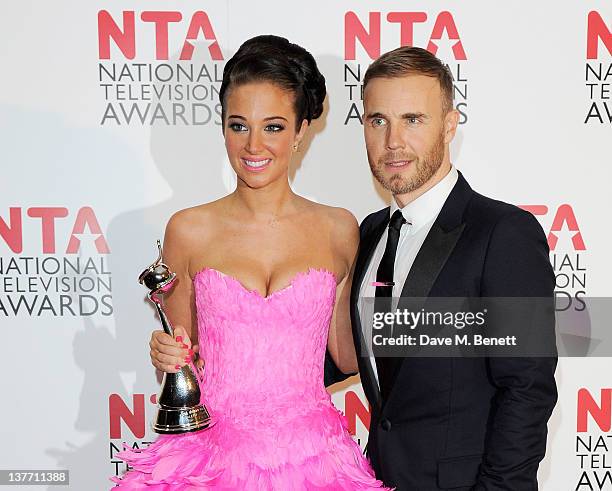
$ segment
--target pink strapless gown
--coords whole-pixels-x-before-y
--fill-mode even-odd
[[[254,291],[246,290],[239,281],[214,269],[206,268],[195,274],[194,283],[201,354],[206,363],[201,395],[216,422],[214,426],[202,431],[177,435],[161,435],[149,447],[139,450],[127,449],[117,454],[133,468],[120,478],[110,478],[118,484],[112,489],[161,491],[230,490],[381,490],[382,483],[376,480],[369,464],[348,432],[345,418],[333,405],[323,383],[324,359],[329,326],[335,299],[336,281],[333,273],[322,269],[312,269],[296,275],[288,286],[265,297]]]

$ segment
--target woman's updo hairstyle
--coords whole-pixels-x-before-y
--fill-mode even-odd
[[[294,96],[294,108],[297,120],[296,125],[297,129],[305,118],[309,123],[320,116],[323,110],[323,104],[326,94],[325,78],[319,71],[312,55],[302,47],[289,42],[286,38],[273,35],[260,35],[245,41],[231,59],[228,60],[224,68],[223,78],[219,94],[222,110],[222,120],[225,121],[227,93],[234,87],[253,82],[270,82],[281,88],[292,92]]]

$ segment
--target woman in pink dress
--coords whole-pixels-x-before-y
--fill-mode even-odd
[[[321,115],[326,92],[324,80],[313,58],[305,49],[276,36],[259,36],[245,42],[225,66],[220,93],[224,137],[229,160],[238,178],[235,191],[219,200],[179,211],[168,220],[164,242],[164,261],[178,276],[177,284],[165,300],[166,311],[175,328],[176,340],[159,330],[151,338],[151,357],[156,368],[173,373],[198,351],[203,362],[202,400],[211,411],[215,424],[206,430],[178,435],[160,435],[155,442],[143,450],[125,450],[118,454],[132,469],[119,478],[111,478],[121,490],[365,490],[382,489],[382,483],[376,480],[369,464],[349,434],[344,416],[334,407],[322,381],[326,346],[338,367],[346,373],[358,371],[347,307],[352,265],[358,245],[359,231],[355,218],[347,210],[315,203],[292,192],[287,174],[293,153],[297,151],[311,121]]]

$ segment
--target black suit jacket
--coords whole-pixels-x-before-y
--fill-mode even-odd
[[[361,224],[361,241],[351,294],[351,316],[362,384],[372,410],[367,452],[378,478],[401,491],[431,490],[528,491],[537,489],[536,470],[546,451],[547,423],[557,399],[555,379],[556,357],[538,358],[402,358],[396,362],[393,387],[385,401],[381,395],[367,354],[361,353],[362,333],[357,304],[360,287],[371,256],[389,221],[389,207],[367,216]],[[473,191],[460,173],[458,179],[418,253],[402,290],[401,297],[553,297],[555,281],[545,235],[534,216],[514,206],[487,198]],[[326,385],[344,377],[326,357]],[[554,345],[554,311],[541,327]]]

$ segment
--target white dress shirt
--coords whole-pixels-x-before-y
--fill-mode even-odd
[[[393,198],[390,208],[389,217],[399,208],[407,222],[401,227],[394,267],[394,284],[392,292],[392,297],[399,297],[416,256],[458,178],[458,171],[452,165],[450,170],[444,178],[429,190],[401,209]],[[360,289],[359,298],[375,298],[375,287],[372,283],[376,281],[376,273],[385,249],[388,233],[387,226],[374,251],[365,273]],[[377,382],[378,378],[376,365],[371,345],[371,332],[366,332],[371,326],[371,322],[365,322],[362,326],[373,371]],[[359,301],[358,309],[360,317],[363,319],[366,302]]]

